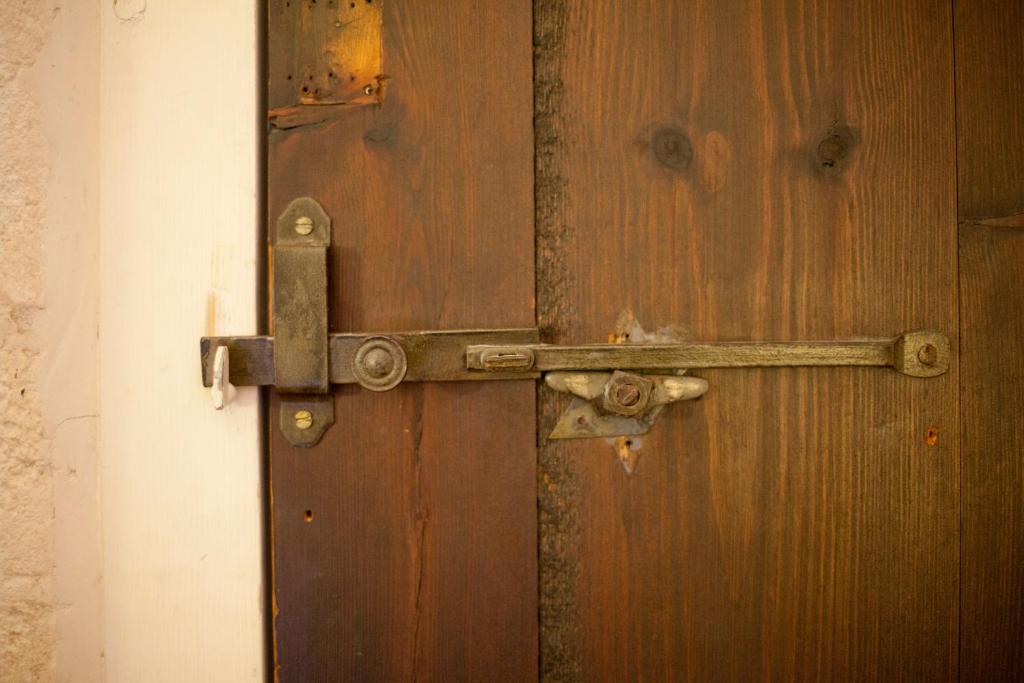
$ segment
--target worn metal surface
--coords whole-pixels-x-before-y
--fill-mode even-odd
[[[943,335],[932,332],[911,332],[903,335],[896,340],[893,349],[893,368],[904,374],[917,377],[932,377],[942,375],[948,370],[951,354],[951,346],[948,338]]]
[[[308,448],[317,444],[325,432],[334,422],[334,402],[332,394],[316,395],[282,395],[279,422],[282,433],[291,444],[299,447]]]
[[[407,357],[401,346],[394,340],[385,336],[376,336],[368,339],[360,345],[353,360],[352,369],[358,383],[365,388],[375,391],[384,391],[392,389],[402,381],[406,374],[408,366]]]
[[[533,369],[540,371],[567,370],[605,370],[620,369],[647,370],[685,368],[772,367],[812,366],[869,366],[890,367],[904,374],[917,377],[939,376],[948,370],[951,352],[948,337],[938,332],[922,331],[907,333],[895,339],[844,341],[768,342],[723,342],[668,344],[602,344],[570,346],[540,344],[526,347],[471,346],[466,351],[467,366],[474,370],[501,372],[500,368],[486,366],[485,359],[496,357],[534,357]]]
[[[275,385],[278,393],[326,393],[329,388],[328,364],[327,293],[326,256],[331,237],[330,220],[320,205],[312,198],[298,198],[291,203],[277,220],[273,270],[273,313]]]
[[[295,446],[308,447],[316,444],[333,419],[333,398],[330,393],[327,313],[327,251],[331,238],[331,222],[323,208],[314,199],[303,197],[292,201],[277,220],[274,247],[272,300],[274,342],[273,351],[274,386],[283,399],[280,407],[282,432]],[[296,418],[308,414],[309,419]]]
[[[388,333],[384,335],[363,333],[337,333],[328,335],[330,384],[348,384],[359,383],[353,369],[357,351],[370,339],[385,336],[399,344],[406,355],[408,367],[403,382],[438,381],[474,381],[504,379],[536,379],[541,373],[531,370],[504,371],[500,375],[469,370],[466,366],[465,349],[474,345],[526,345],[538,342],[538,331],[532,327],[515,329],[463,330]],[[269,336],[246,337],[204,337],[201,341],[201,357],[203,386],[211,387],[214,351],[219,346],[227,346],[230,360],[230,382],[236,386],[268,386],[276,383],[273,359],[277,339]]]
[[[890,367],[904,374],[917,377],[933,377],[948,371],[952,352],[948,338],[938,332],[912,332],[894,339],[839,342],[738,342],[662,344],[607,344],[568,346],[535,344],[539,333],[533,328],[499,330],[463,330],[395,333],[386,335],[400,344],[408,359],[408,369],[403,381],[451,381],[538,378],[542,372],[565,370],[660,370],[682,368],[773,367],[796,366],[867,366]],[[212,386],[213,353],[218,346],[227,346],[230,358],[230,382],[236,386],[277,384],[273,359],[277,342],[273,336],[205,337],[200,340],[203,386]],[[349,333],[328,335],[330,384],[358,383],[352,366],[359,347],[378,334]]]

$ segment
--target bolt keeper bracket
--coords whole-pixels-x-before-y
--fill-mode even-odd
[[[307,197],[293,200],[277,220],[273,253],[271,336],[203,337],[200,350],[204,386],[218,388],[249,385],[274,386],[280,398],[280,428],[289,443],[302,448],[315,445],[334,421],[333,384],[358,384],[371,391],[387,391],[404,382],[539,379],[543,374],[548,387],[574,396],[573,401],[549,438],[587,438],[646,434],[666,404],[700,397],[709,387],[704,379],[684,375],[690,368],[856,366],[887,367],[909,377],[934,377],[946,373],[951,361],[951,344],[944,334],[932,331],[908,332],[896,337],[842,341],[614,343],[571,346],[540,343],[537,328],[377,333],[328,333],[327,254],[331,239],[331,220],[317,201]]]
[[[274,383],[281,402],[280,428],[290,443],[299,446],[313,446],[334,421],[334,402],[329,379],[327,253],[331,238],[331,221],[319,203],[309,197],[293,200],[277,220],[273,255],[272,316]]]

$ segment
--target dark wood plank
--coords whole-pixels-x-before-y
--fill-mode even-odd
[[[1024,678],[1024,357],[1021,353],[1021,341],[1024,337],[1024,225],[1014,228],[966,224],[961,227],[961,317],[962,493],[963,497],[961,631],[962,679],[968,681],[1018,681]]]
[[[1020,354],[1024,330],[1024,85],[1020,76],[1024,68],[1024,5],[1017,2],[956,2],[954,22],[956,61],[957,121],[960,231],[962,476],[961,675],[966,681],[1016,681],[1024,678],[1024,434],[1024,357]]]
[[[548,342],[582,343],[606,340],[623,308],[649,329],[674,322],[695,340],[818,339],[887,335],[930,327],[957,338],[955,170],[950,7],[930,0],[899,2],[694,3],[537,0],[535,7],[537,134],[538,315]],[[880,369],[702,370],[712,388],[701,401],[672,407],[641,443],[634,473],[627,476],[613,448],[601,441],[547,443],[541,450],[541,671],[547,680],[947,680],[956,676],[958,655],[958,424],[956,372],[924,381]],[[565,399],[541,392],[541,430],[550,429]]]
[[[336,390],[336,423],[318,447],[305,451],[292,448],[271,430],[276,664],[280,681],[405,680],[531,680],[537,671],[535,382],[405,384],[383,395],[348,387]],[[269,134],[269,213],[272,218],[297,194],[316,197],[333,218],[331,330],[338,331],[447,329],[533,325],[531,14],[529,4],[483,4],[460,0],[439,5],[425,1],[383,3],[382,22],[383,102],[358,105],[324,105],[333,112],[321,120],[294,118]],[[330,32],[302,29],[304,21],[275,23],[274,17],[285,11],[304,12],[334,28],[333,16],[304,2],[270,2],[270,76],[286,72],[274,66],[295,59],[287,41],[316,39]],[[272,107],[288,107],[272,94],[289,91],[271,81]],[[284,41],[273,39],[277,30],[292,30]]]
[[[1003,219],[1024,213],[1024,192],[1022,185],[1024,169],[1024,81],[1021,77],[1024,62],[1024,3],[1013,0],[954,0],[955,13],[958,193],[959,215],[962,220]]]

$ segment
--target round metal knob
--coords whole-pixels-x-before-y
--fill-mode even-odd
[[[353,373],[360,386],[375,391],[387,391],[398,385],[405,376],[407,369],[407,360],[405,352],[396,341],[388,337],[370,337],[358,348],[353,361]]]

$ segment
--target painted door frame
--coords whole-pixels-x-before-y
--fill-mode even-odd
[[[116,0],[101,5],[100,376],[100,429],[105,678],[112,681],[262,681],[265,675],[260,400],[256,390],[242,390],[227,409],[217,413],[199,379],[199,336],[214,333],[256,333],[259,320],[261,116],[259,42],[263,6],[255,0],[155,2]]]

